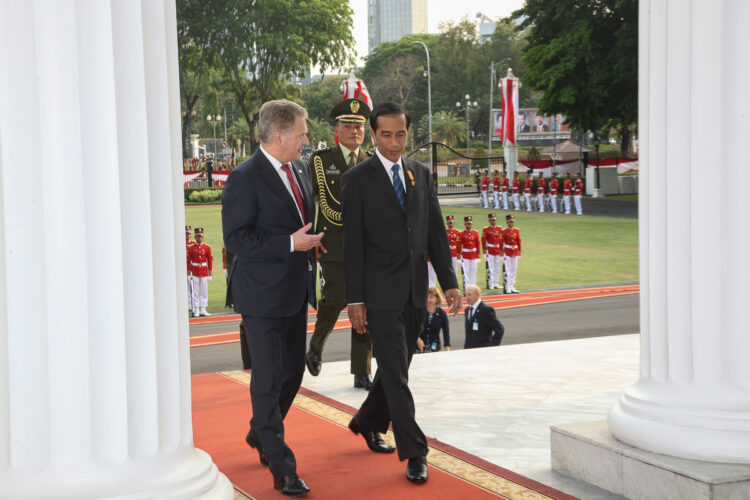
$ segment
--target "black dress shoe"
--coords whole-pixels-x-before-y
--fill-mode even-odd
[[[306,365],[309,371],[312,376],[318,376],[321,370],[322,363],[322,359],[320,354],[316,352],[311,348],[307,352],[305,358]]]
[[[246,436],[246,441],[249,446],[257,450],[259,457],[261,465],[268,466],[269,462],[266,454],[262,446],[257,439],[250,430]]]
[[[354,388],[363,388],[368,391],[372,390],[373,386],[373,381],[368,374],[362,375],[354,375]]]
[[[304,481],[295,473],[289,475],[278,477],[274,477],[274,488],[280,491],[283,495],[293,497],[298,497],[306,494],[311,491]]]
[[[421,484],[427,482],[428,476],[425,456],[420,456],[418,457],[409,458],[406,473],[406,478],[410,481],[417,484]]]
[[[395,448],[385,443],[381,435],[377,432],[365,428],[360,425],[355,414],[348,426],[353,433],[362,435],[369,449],[378,453],[391,453],[395,451]]]

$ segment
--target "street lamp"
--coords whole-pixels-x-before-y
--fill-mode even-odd
[[[492,62],[490,66],[491,78],[490,90],[489,109],[489,124],[488,147],[488,156],[492,156],[492,136],[494,131],[493,124],[494,126],[493,107],[493,95],[495,84],[495,67],[500,65],[512,59],[508,57],[498,62]],[[487,161],[491,163],[491,159]]]
[[[213,126],[213,138],[212,136],[213,144],[213,156],[216,157],[216,133],[215,135],[216,126],[221,123],[222,119],[221,115],[217,115],[213,116],[209,114],[207,117],[207,121]]]
[[[602,193],[600,187],[600,172],[599,174],[600,160],[599,154],[600,140],[599,135],[596,131],[593,137],[596,156],[595,183],[594,197],[599,197]]]
[[[476,101],[471,101],[470,95],[466,94],[465,97],[466,102],[464,107],[462,107],[460,102],[456,102],[456,106],[459,111],[465,111],[465,117],[467,129],[466,140],[466,144],[467,156],[470,156],[470,140],[469,131],[470,109],[479,107]]]
[[[415,40],[414,43],[420,44],[425,50],[426,54],[427,68],[428,100],[428,142],[432,143],[432,119],[431,96],[431,81],[430,64],[429,51],[427,47],[423,42]],[[433,148],[432,144],[430,144],[429,151],[429,159],[431,168],[434,170],[433,161]]]

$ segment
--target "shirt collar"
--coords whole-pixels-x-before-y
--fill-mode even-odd
[[[470,306],[473,307],[473,310],[476,311],[478,307],[478,305],[482,302],[480,297],[480,299],[475,302],[475,303]]]
[[[401,157],[399,157],[398,162],[395,163],[385,157],[380,153],[379,149],[376,149],[376,153],[381,162],[388,171],[390,171],[393,165],[397,164],[401,167],[402,167],[401,162]]]
[[[279,171],[283,165],[281,162],[271,155],[264,149],[262,145],[260,145],[259,148],[269,161],[276,170]]]
[[[355,159],[359,157],[359,149],[361,148],[357,147],[355,150],[351,150],[346,147],[341,143],[339,143],[339,145],[342,151],[344,157],[347,161],[348,163],[350,153],[354,152],[355,154]]]

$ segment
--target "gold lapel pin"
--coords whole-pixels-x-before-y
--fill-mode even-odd
[[[415,185],[415,181],[412,173],[410,170],[406,170],[408,176],[409,176],[412,187],[413,186]]]

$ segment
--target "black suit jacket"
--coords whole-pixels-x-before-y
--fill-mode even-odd
[[[345,286],[347,303],[364,303],[368,308],[386,311],[402,311],[410,299],[414,307],[424,308],[426,304],[428,279],[426,262],[429,256],[443,290],[457,287],[457,280],[453,270],[448,240],[433,182],[427,166],[407,158],[402,158],[404,173],[407,211],[404,215],[396,195],[392,182],[376,154],[343,174],[342,202],[344,225]]]
[[[496,316],[494,308],[481,301],[474,313],[471,322],[465,320],[465,342],[464,349],[479,347],[496,346],[500,344],[504,333],[504,328],[502,324]],[[478,330],[473,329],[474,322],[478,323]]]
[[[290,252],[290,235],[303,227],[295,202],[276,171],[259,148],[253,156],[234,169],[229,175],[222,197],[222,222],[226,249],[236,255],[229,278],[227,303],[232,303],[236,312],[245,315],[265,317],[288,317],[297,313],[307,299],[315,308],[315,275],[310,269],[309,262],[315,263],[315,256],[310,252]],[[295,176],[305,203],[307,222],[312,222],[314,215],[314,202],[308,168],[304,161],[298,160],[291,163],[291,169]]]

